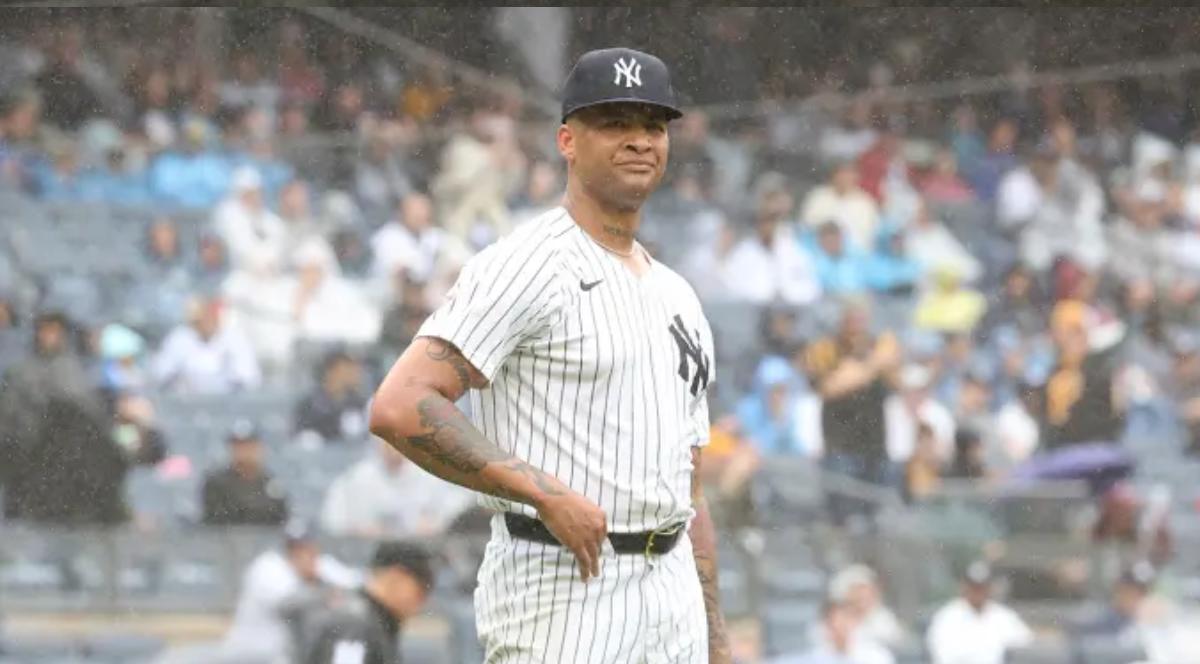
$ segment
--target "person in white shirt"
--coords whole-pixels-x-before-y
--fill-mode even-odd
[[[158,354],[154,359],[151,371],[156,384],[173,392],[217,394],[253,389],[261,382],[260,368],[249,341],[236,327],[223,320],[222,304],[213,298],[198,298],[189,305],[189,323],[178,327],[167,335]]]
[[[992,600],[992,571],[986,562],[976,561],[967,568],[962,585],[962,596],[949,602],[934,614],[927,635],[927,647],[934,664],[1003,664],[1008,650],[1029,646],[1035,635],[1022,619],[1010,608]]]
[[[292,257],[297,274],[293,297],[287,301],[292,305],[299,339],[318,342],[333,342],[357,344],[374,342],[378,337],[382,322],[382,314],[367,296],[364,288],[342,276],[336,258],[326,243],[320,241],[303,244]]]
[[[215,209],[213,220],[214,228],[226,245],[232,270],[244,270],[259,274],[274,274],[283,270],[287,239],[287,230],[281,219],[267,208],[264,201],[262,176],[254,168],[246,166],[238,169],[233,175],[230,195]]]
[[[967,250],[961,242],[937,219],[932,215],[926,202],[922,199],[917,206],[905,232],[905,247],[908,257],[920,264],[924,275],[928,277],[940,268],[952,268],[965,283],[975,283],[983,273],[983,268],[979,260]]]
[[[873,247],[879,220],[879,212],[875,200],[858,185],[858,172],[853,162],[845,162],[835,168],[826,184],[813,188],[805,199],[800,219],[808,228],[815,229],[830,221],[836,222],[845,234],[858,249],[867,250]]]
[[[887,397],[884,406],[884,416],[886,436],[886,446],[889,457],[895,463],[905,463],[915,450],[918,426],[923,423],[929,426],[934,435],[938,456],[944,462],[949,462],[954,453],[955,423],[951,410],[930,396],[931,371],[924,366],[913,364],[902,368],[899,378],[899,393]]]
[[[436,223],[432,200],[424,194],[414,193],[403,198],[397,209],[395,218],[382,226],[372,237],[370,242],[374,260],[372,271],[375,277],[381,279],[392,279],[396,271],[403,269],[421,281],[427,281],[432,273],[440,251],[447,240],[446,232]]]
[[[735,245],[721,267],[724,290],[734,299],[764,304],[772,302],[800,305],[812,303],[820,296],[821,290],[814,265],[806,252],[801,249],[786,218],[792,211],[794,201],[781,175],[768,174],[760,181],[754,231]]]
[[[472,493],[435,477],[411,462],[387,443],[377,439],[377,446],[364,458],[334,480],[326,495],[321,514],[321,527],[332,535],[380,538],[428,537],[442,534],[453,520],[473,503]]]
[[[787,655],[771,660],[771,664],[894,664],[895,660],[892,654],[881,645],[863,637],[860,631],[860,623],[855,613],[844,600],[829,598],[824,606],[822,620],[816,631],[813,647],[800,655]]]
[[[843,600],[858,622],[856,635],[866,640],[891,648],[901,644],[906,636],[904,629],[893,612],[884,604],[877,574],[869,566],[857,564],[846,568],[837,574],[830,582],[830,596]]]
[[[272,548],[258,555],[246,570],[232,623],[221,646],[219,661],[231,664],[285,664],[292,661],[291,633],[285,616],[291,602],[299,600],[306,590],[313,591],[329,587],[349,590],[360,587],[363,574],[346,566],[335,558],[321,552],[311,533],[301,525],[293,524],[286,529],[284,546],[280,549]]]

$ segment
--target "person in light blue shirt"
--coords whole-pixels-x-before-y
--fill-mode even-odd
[[[815,234],[805,233],[800,240],[812,255],[819,282],[824,293],[839,295],[860,293],[868,290],[868,282],[866,276],[866,257],[859,248],[852,245],[845,235],[843,230],[835,221],[823,222],[816,230]]]
[[[916,261],[908,257],[905,251],[905,236],[902,228],[892,225],[880,228],[874,251],[866,257],[863,263],[863,276],[869,288],[874,291],[898,295],[910,294],[919,283],[922,271],[921,265]]]
[[[805,442],[798,439],[796,419],[798,415],[797,403],[805,391],[804,380],[785,358],[769,355],[760,364],[756,373],[754,390],[739,401],[735,411],[743,434],[759,452],[766,455],[799,454],[805,450]]]
[[[185,129],[184,149],[164,152],[155,159],[150,170],[150,184],[153,195],[160,203],[172,206],[194,209],[203,209],[213,207],[227,193],[232,173],[232,168],[227,158],[217,152],[204,150],[205,139],[202,126],[190,123]]]

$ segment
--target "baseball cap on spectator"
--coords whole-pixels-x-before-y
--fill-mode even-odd
[[[261,176],[257,169],[247,166],[241,166],[233,174],[231,182],[231,187],[234,192],[239,193],[261,190],[263,185]]]
[[[1157,574],[1153,565],[1147,561],[1140,560],[1133,563],[1124,569],[1121,574],[1118,581],[1122,584],[1134,586],[1144,591],[1151,589],[1154,585],[1157,579]]]
[[[254,423],[247,419],[238,419],[232,425],[229,430],[227,437],[227,441],[231,444],[235,443],[254,442],[258,442],[260,438],[259,432],[257,427]]]
[[[431,589],[434,582],[434,574],[431,555],[425,548],[415,543],[395,541],[384,541],[378,545],[373,555],[370,567],[374,570],[389,568],[401,568],[413,576],[424,589]]]
[[[878,576],[870,567],[860,564],[855,564],[846,568],[834,576],[830,583],[828,596],[832,601],[840,602],[848,600],[850,593],[854,587],[866,584],[874,585],[878,583]]]
[[[127,327],[119,324],[109,324],[102,330],[99,344],[100,354],[104,359],[124,359],[141,355],[145,348],[145,341],[140,335]]]
[[[316,538],[316,531],[308,522],[302,519],[292,519],[285,526],[283,534],[284,541],[286,548],[291,548],[299,545],[313,543]]]
[[[990,585],[994,578],[993,571],[990,565],[986,562],[982,560],[976,560],[967,566],[963,573],[962,580],[970,585],[981,586]]]

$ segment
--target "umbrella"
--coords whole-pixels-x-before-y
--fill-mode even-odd
[[[1067,480],[1083,480],[1087,482],[1093,495],[1100,495],[1117,482],[1131,475],[1135,467],[1135,460],[1118,445],[1107,443],[1078,444],[1035,456],[1014,470],[1011,479],[1016,484],[1027,484],[1042,481]]]

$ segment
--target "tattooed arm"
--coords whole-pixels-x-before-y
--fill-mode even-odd
[[[698,577],[702,588],[708,627],[710,664],[729,664],[733,659],[723,616],[719,606],[716,549],[716,533],[702,488],[700,477],[701,448],[693,447],[692,501],[696,514],[691,524],[690,533]]]
[[[470,489],[536,507],[541,519],[561,543],[576,554],[584,581],[599,573],[600,547],[606,535],[605,512],[586,498],[572,491],[556,478],[500,449],[475,427],[454,404],[468,389],[486,387],[487,379],[450,344],[434,337],[422,337],[414,341],[391,369],[376,393],[371,407],[370,430],[431,474]]]

